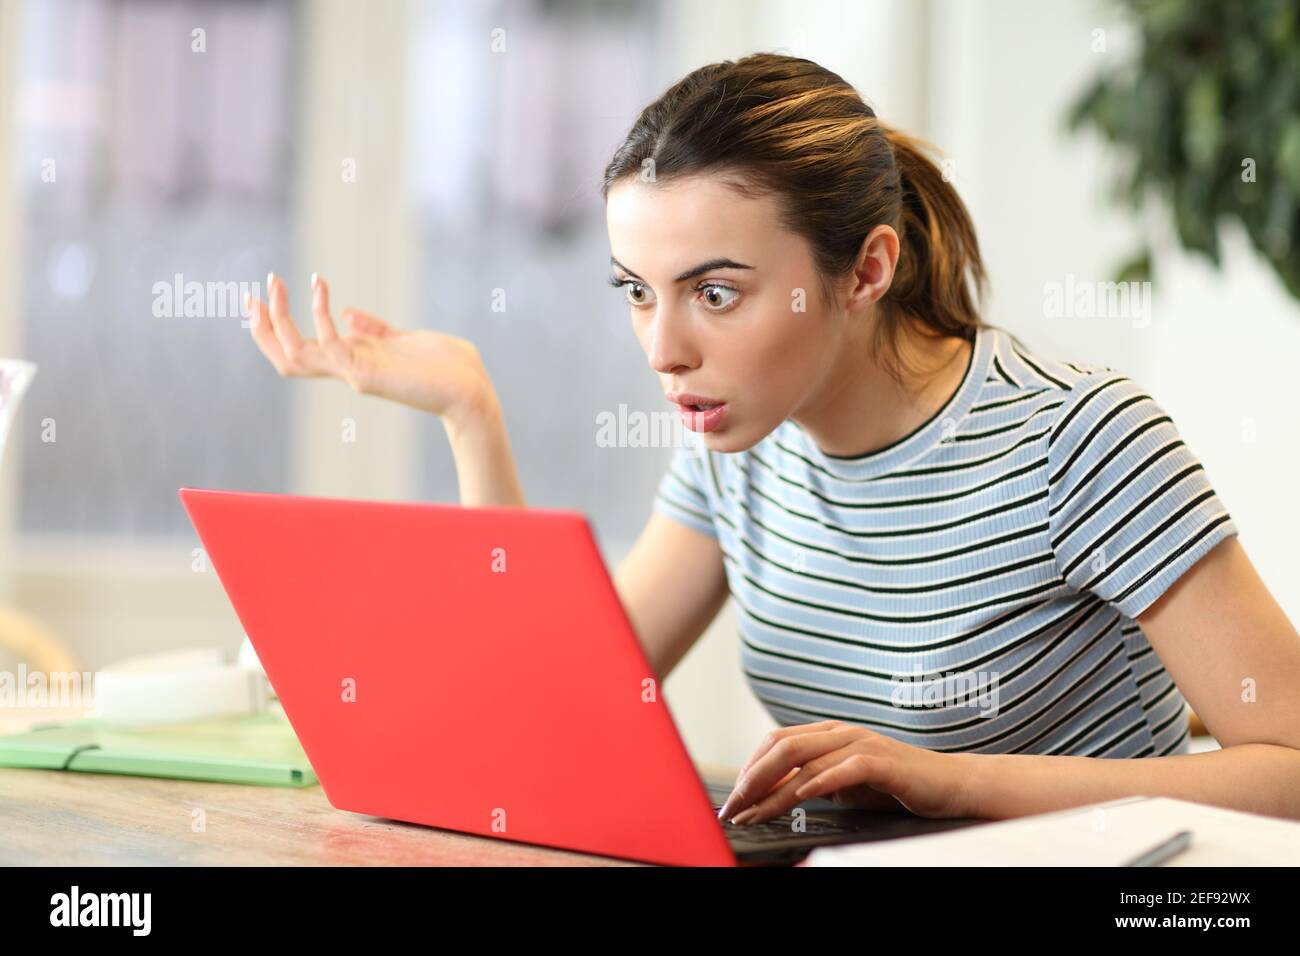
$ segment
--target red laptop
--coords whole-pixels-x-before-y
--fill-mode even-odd
[[[786,817],[755,828],[724,824],[715,817],[730,787],[700,780],[609,577],[586,517],[576,512],[530,508],[468,508],[443,504],[386,503],[185,488],[179,495],[330,803],[338,809],[508,840],[662,864],[715,865],[794,862],[819,845],[888,838],[970,824],[975,821],[927,820],[907,814],[843,810],[827,800],[807,800],[801,830]]]

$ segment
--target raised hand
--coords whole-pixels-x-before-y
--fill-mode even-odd
[[[316,339],[302,337],[288,309],[288,292],[282,280],[272,274],[268,278],[269,304],[250,298],[247,304],[254,341],[279,374],[288,377],[334,377],[349,384],[359,393],[387,398],[437,415],[455,423],[478,411],[493,390],[477,349],[467,340],[432,330],[399,331],[378,317],[356,309],[345,309],[340,315],[352,331],[339,336],[330,310],[329,289],[325,280],[313,275],[311,302]]]

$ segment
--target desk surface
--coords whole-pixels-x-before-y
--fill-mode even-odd
[[[348,865],[626,866],[634,863],[392,821],[333,809],[318,785],[304,788],[279,788],[91,773],[0,768],[0,865],[114,866],[157,865],[343,866]],[[727,768],[700,765],[705,776],[733,779]],[[202,810],[203,829],[196,828],[197,810]]]

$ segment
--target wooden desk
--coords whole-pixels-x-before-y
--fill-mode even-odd
[[[340,811],[330,806],[320,787],[280,788],[91,773],[0,768],[0,865],[112,866],[155,865],[348,866],[352,865],[549,866],[628,866],[636,863],[463,834]],[[734,779],[734,770],[702,764],[706,776]],[[206,831],[194,832],[195,809],[204,810]]]

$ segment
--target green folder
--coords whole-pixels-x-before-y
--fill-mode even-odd
[[[272,712],[245,717],[209,720],[150,727],[114,727],[99,719],[84,719],[40,727],[15,735],[0,736],[0,767],[82,771],[301,788],[317,783],[317,778],[285,716]]]

